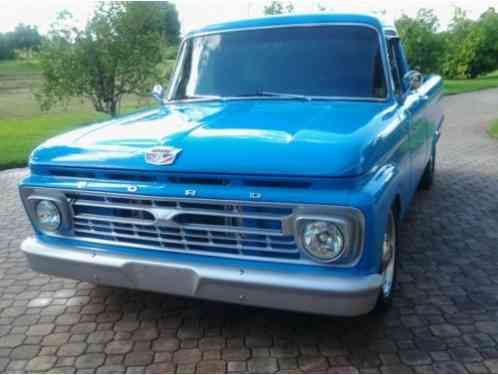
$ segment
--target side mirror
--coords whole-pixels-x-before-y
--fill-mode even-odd
[[[419,89],[422,85],[424,80],[423,76],[420,72],[415,70],[410,70],[412,71],[407,72],[403,78],[404,84],[408,91],[415,91]]]
[[[163,85],[157,84],[153,87],[152,94],[153,98],[161,104],[163,104],[164,100],[164,90],[162,86]]]

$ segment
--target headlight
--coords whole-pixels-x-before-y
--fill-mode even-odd
[[[43,231],[52,233],[57,232],[61,225],[61,215],[55,203],[51,201],[47,200],[40,200],[36,205],[36,214],[37,224],[39,228]]]
[[[309,221],[302,226],[302,243],[306,251],[313,257],[320,261],[330,262],[339,258],[343,254],[345,247],[345,240],[344,235],[335,223],[324,221]]]

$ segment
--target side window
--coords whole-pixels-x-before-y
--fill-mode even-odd
[[[395,39],[388,39],[388,51],[390,67],[392,76],[394,83],[396,95],[400,95],[404,92],[402,80],[403,74],[400,68],[399,63],[399,42]]]

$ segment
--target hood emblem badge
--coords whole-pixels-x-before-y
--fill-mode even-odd
[[[174,163],[178,155],[182,150],[172,147],[155,147],[145,152],[145,159],[146,163],[154,165],[170,165]]]

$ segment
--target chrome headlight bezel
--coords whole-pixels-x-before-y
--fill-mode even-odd
[[[295,218],[295,225],[294,230],[295,236],[298,246],[303,254],[315,262],[325,264],[341,266],[354,266],[359,260],[363,251],[365,231],[365,219],[363,213],[359,210],[354,208],[340,207],[330,207],[324,206],[298,209]],[[303,236],[305,227],[312,222],[325,222],[333,224],[339,229],[343,236],[344,240],[343,250],[339,255],[330,259],[325,259],[314,256],[307,248]]]
[[[56,190],[44,190],[42,191],[34,188],[20,187],[20,194],[26,211],[31,222],[36,230],[43,234],[55,236],[70,231],[72,224],[72,216],[70,212],[69,206],[63,193]],[[60,224],[57,229],[53,231],[43,227],[39,222],[37,212],[37,206],[42,201],[48,201],[54,204],[58,211],[60,216]]]

